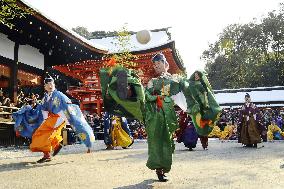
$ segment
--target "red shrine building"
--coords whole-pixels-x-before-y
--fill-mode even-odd
[[[77,62],[64,65],[53,66],[53,68],[65,74],[78,79],[82,81],[82,85],[78,87],[69,87],[67,93],[76,99],[80,100],[81,109],[87,111],[91,113],[100,113],[103,109],[101,94],[99,75],[99,71],[101,67],[105,66],[108,60],[88,60],[86,61]],[[136,51],[132,51],[132,54],[136,55],[137,59],[133,61],[137,63],[137,68],[138,72],[143,84],[146,85],[148,82],[154,75],[151,59],[157,53],[162,52],[166,57],[170,65],[169,72],[173,74],[176,73],[184,73],[185,70],[178,57],[175,50],[174,41],[169,41],[159,46],[143,50]]]
[[[13,20],[14,28],[10,29],[0,23],[0,88],[3,88],[13,100],[16,100],[17,93],[20,86],[28,86],[33,87],[42,86],[44,74],[48,68],[52,68],[61,72],[68,76],[80,80],[81,86],[69,86],[68,91],[60,91],[66,93],[79,100],[81,109],[93,113],[99,113],[104,110],[101,97],[100,83],[98,74],[101,67],[104,67],[108,60],[104,59],[105,55],[110,55],[118,51],[112,44],[115,36],[109,37],[99,37],[95,39],[88,40],[77,34],[73,31],[63,27],[46,16],[23,1],[19,1],[19,5],[31,8],[36,12],[23,18]],[[166,57],[170,66],[169,73],[184,73],[185,71],[182,61],[175,47],[175,41],[172,40],[168,28],[151,30],[152,36],[151,41],[145,45],[139,44],[135,38],[135,34],[133,31],[131,37],[131,48],[128,50],[138,58],[134,62],[138,63],[134,69],[138,70],[143,83],[146,84],[154,75],[151,59],[156,53],[162,52]]]

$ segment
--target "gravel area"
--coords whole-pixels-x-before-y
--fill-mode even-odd
[[[70,189],[77,188],[83,189],[88,188],[109,189],[107,188],[124,189],[165,188],[198,189],[202,188],[243,189],[251,188],[254,189],[280,189],[284,188],[284,142],[280,141],[263,143],[256,149],[243,147],[235,141],[228,141],[222,142],[214,139],[209,141],[209,150],[203,151],[200,142],[194,151],[189,151],[181,144],[177,144],[173,160],[172,170],[168,175],[169,181],[165,183],[158,182],[154,171],[149,170],[145,165],[147,158],[147,145],[146,141],[136,141],[131,149],[118,149],[109,151],[104,149],[103,141],[96,141],[91,153],[87,155],[85,146],[79,144],[66,146],[60,152],[51,162],[40,164],[34,163],[41,158],[41,153],[31,153],[28,148],[0,148],[0,188],[7,189],[11,188],[36,189],[46,188],[53,189],[66,188]]]

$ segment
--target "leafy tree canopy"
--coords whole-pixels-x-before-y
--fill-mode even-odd
[[[13,28],[14,25],[12,21],[15,18],[20,18],[24,17],[29,14],[32,14],[32,10],[29,8],[24,7],[19,5],[16,0],[1,0],[0,3],[0,23],[1,23],[10,28]]]
[[[279,4],[279,10],[270,12],[265,16],[259,20],[255,19],[251,22],[246,24],[232,24],[226,27],[219,36],[219,39],[214,43],[209,45],[209,48],[203,52],[202,59],[206,61],[205,71],[206,70],[211,83],[214,89],[233,88],[254,87],[284,85],[284,4]]]

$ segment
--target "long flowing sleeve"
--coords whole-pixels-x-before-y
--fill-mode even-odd
[[[100,70],[100,74],[102,94],[104,105],[104,109],[108,112],[117,115],[125,117],[134,118],[143,121],[143,110],[145,99],[144,89],[140,80],[138,76],[134,73],[135,71],[118,66],[111,68],[104,68]]]
[[[35,130],[40,126],[43,121],[43,116],[41,110],[42,106],[39,104],[34,108],[33,108],[29,105],[24,106],[19,110],[17,112],[13,113],[13,118],[15,121],[14,129],[19,132],[19,133],[22,137],[26,137],[31,138]]]
[[[190,87],[188,82],[186,81],[184,81],[182,85],[182,90],[186,99],[187,107],[186,113],[187,112],[189,114],[193,115],[198,113],[199,111],[200,113],[200,105],[196,99],[193,94],[194,93],[193,91],[193,87]]]
[[[220,115],[221,109],[216,100],[214,94],[210,85],[204,73],[200,72],[201,76],[200,80],[195,81],[193,74],[184,86],[183,90],[186,97],[188,108],[187,112],[191,115],[193,122],[198,134],[203,136],[207,136],[212,130],[214,126]]]
[[[75,127],[75,132],[88,148],[90,148],[95,139],[94,134],[92,129],[85,119],[78,105],[72,104],[71,105],[71,101],[67,96],[60,92],[57,92],[56,96],[55,96],[53,104],[54,104],[55,108],[52,110],[58,113],[62,110],[69,123],[74,129]]]

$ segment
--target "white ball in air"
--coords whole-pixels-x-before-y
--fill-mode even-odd
[[[148,30],[142,30],[136,33],[136,37],[137,41],[141,44],[147,44],[151,39],[151,32]]]

